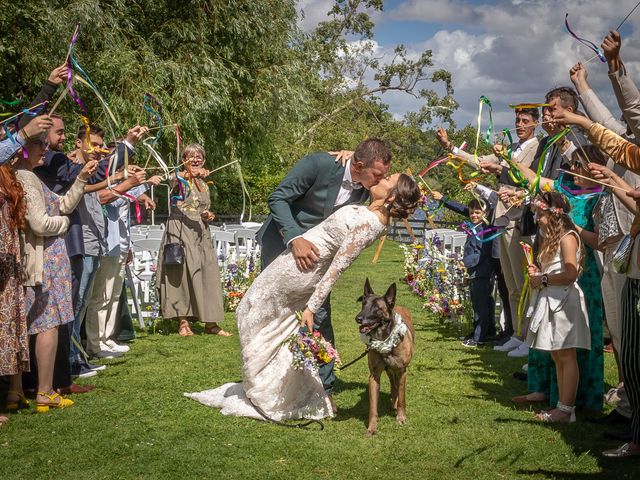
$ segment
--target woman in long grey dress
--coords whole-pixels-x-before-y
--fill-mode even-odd
[[[293,354],[283,343],[288,336],[296,332],[300,326],[295,312],[303,310],[302,323],[312,327],[314,315],[326,299],[339,276],[385,229],[390,217],[405,218],[415,210],[421,194],[414,180],[404,174],[394,174],[370,189],[372,200],[370,206],[354,205],[342,207],[321,223],[303,234],[304,238],[312,242],[319,249],[319,261],[311,271],[300,272],[290,249],[285,250],[257,277],[241,301],[236,312],[240,340],[243,369],[242,383],[228,383],[214,389],[185,395],[208,406],[220,408],[222,414],[264,419],[263,414],[274,420],[307,418],[316,419],[333,416],[333,410],[317,372],[297,370],[292,365]]]
[[[205,333],[226,336],[232,335],[224,330],[218,324],[224,320],[224,313],[221,282],[217,259],[208,223],[214,219],[214,214],[210,210],[210,193],[205,178],[209,174],[203,167],[205,159],[205,152],[203,147],[197,144],[193,144],[186,147],[183,153],[183,159],[189,170],[184,174],[190,186],[180,186],[174,175],[173,201],[171,214],[166,225],[166,230],[160,248],[157,274],[160,297],[161,311],[164,318],[180,318],[179,333],[183,336],[194,335],[189,326],[189,318],[198,319],[206,324]],[[180,265],[163,265],[164,247],[170,243],[181,243],[184,250],[184,263]]]

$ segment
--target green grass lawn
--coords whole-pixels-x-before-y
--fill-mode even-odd
[[[202,390],[241,379],[238,339],[197,335],[188,339],[176,335],[140,335],[125,358],[114,361],[99,376],[88,380],[97,386],[94,392],[73,397],[77,404],[69,409],[39,415],[29,412],[11,415],[11,422],[0,429],[0,479],[80,478],[85,479],[163,478],[312,479],[406,479],[455,478],[471,479],[556,478],[639,478],[640,462],[606,462],[598,452],[618,445],[602,439],[602,429],[581,421],[572,425],[551,426],[535,421],[532,410],[515,408],[509,400],[513,395],[525,393],[526,385],[510,376],[523,362],[490,349],[465,349],[456,338],[469,327],[441,324],[421,310],[421,301],[399,282],[398,303],[412,309],[417,332],[417,351],[408,373],[408,423],[398,427],[391,411],[388,380],[383,381],[380,409],[379,435],[371,439],[365,436],[368,404],[366,393],[368,370],[364,360],[339,374],[336,401],[340,410],[336,419],[325,421],[325,431],[289,429],[245,418],[228,417],[183,396],[183,392]],[[402,276],[402,254],[397,245],[387,241],[378,265],[371,266],[372,248],[341,278],[332,295],[334,328],[343,361],[348,362],[363,351],[354,319],[365,276],[369,276],[378,294]],[[606,380],[614,382],[613,358],[606,355]],[[228,314],[225,328],[235,331],[234,315]]]

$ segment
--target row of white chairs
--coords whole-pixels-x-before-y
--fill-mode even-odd
[[[433,238],[437,236],[442,242],[442,248],[448,252],[460,252],[464,249],[464,245],[466,241],[467,235],[462,232],[445,228],[433,229],[425,230],[424,237],[425,241]]]
[[[151,279],[157,267],[159,249],[165,229],[150,228],[152,229],[132,229],[131,237],[134,256],[133,264],[127,270],[127,279],[134,294],[131,300],[133,307],[137,313],[141,327],[144,327],[145,319],[153,314],[148,307],[152,304]],[[257,228],[240,228],[228,230],[223,230],[218,227],[210,227],[213,243],[221,269],[224,270],[229,263],[234,263],[241,259],[252,256],[256,260],[259,256],[259,246],[256,240]]]

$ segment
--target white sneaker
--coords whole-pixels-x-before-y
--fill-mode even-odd
[[[115,352],[110,350],[101,350],[94,355],[95,358],[102,359],[113,359],[118,358],[123,356],[123,354],[119,352]]]
[[[496,346],[494,348],[495,351],[508,352],[519,347],[523,342],[521,340],[514,336],[512,336],[505,344]]]
[[[130,348],[129,346],[117,344],[116,342],[110,339],[105,342],[105,343],[109,350],[113,352],[120,353],[124,353],[129,352]]]
[[[522,366],[522,371],[526,373],[528,373],[528,363]]]
[[[510,351],[507,355],[509,357],[517,357],[515,358],[527,357],[529,352],[529,348],[527,344],[523,342],[521,342],[521,344],[515,349]]]

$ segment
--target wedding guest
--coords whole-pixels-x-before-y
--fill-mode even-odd
[[[522,237],[516,225],[522,214],[522,208],[507,201],[518,187],[509,174],[509,169],[504,167],[502,158],[495,153],[477,158],[477,166],[497,175],[499,180],[499,199],[493,214],[491,224],[506,228],[496,243],[499,248],[501,273],[506,284],[506,288],[509,293],[508,298],[502,298],[502,305],[510,307],[505,309],[506,332],[510,337],[503,345],[495,346],[495,350],[508,352],[517,348],[524,342],[516,334],[519,321],[518,308],[524,284],[524,274],[522,266],[524,261],[523,252],[520,242]],[[510,145],[513,160],[527,166],[532,163],[539,144],[535,131],[540,115],[538,108],[522,108],[515,111],[515,124],[518,141]],[[437,133],[437,137],[442,147],[468,162],[473,166],[476,162],[473,155],[454,147],[448,139],[447,132],[440,128]]]
[[[626,195],[620,195],[620,190],[613,189],[614,195],[605,195],[599,203],[602,221],[609,225],[599,231],[598,236],[606,235],[606,240],[598,246],[604,254],[601,286],[605,309],[606,324],[612,341],[613,351],[618,371],[618,384],[608,391],[605,397],[609,403],[615,404],[615,408],[607,417],[593,421],[600,424],[626,424],[629,429],[631,414],[628,398],[624,389],[624,377],[620,363],[619,354],[620,350],[621,294],[626,276],[613,270],[611,260],[616,246],[623,236],[629,234],[633,220],[635,204],[629,209],[624,206],[625,199],[633,203]],[[600,100],[587,81],[588,73],[585,65],[577,64],[570,71],[570,76],[579,94],[581,103],[590,119],[608,128],[629,141],[637,143],[626,123],[629,112],[623,116],[624,122],[615,119],[611,112]],[[640,176],[608,159],[605,169],[601,168],[601,175],[618,182],[618,185],[640,185]],[[609,73],[619,105],[624,106],[623,92],[638,92],[624,71],[625,74]],[[605,50],[605,56],[612,58],[616,56]],[[595,165],[590,165],[592,172]]]
[[[637,305],[640,300],[640,267],[638,263],[638,241],[637,236],[640,231],[640,215],[636,214],[630,235],[634,240],[634,247],[630,256],[626,282],[622,292],[621,359],[621,366],[625,376],[625,390],[628,396],[631,409],[631,441],[614,450],[607,450],[602,453],[606,456],[613,458],[625,458],[635,456],[640,456],[640,327],[640,314],[637,310]],[[586,118],[564,112],[556,116],[559,122],[576,125],[584,129],[590,141],[601,149],[617,163],[631,170],[640,175],[640,147],[625,140],[610,130]],[[640,198],[640,192],[636,189],[627,193],[638,202]]]
[[[13,138],[9,137],[0,140],[0,165],[4,164],[14,156],[18,150],[24,146],[25,142],[29,139],[38,137],[47,131],[52,126],[52,119],[47,115],[41,115],[32,119],[27,123],[17,132],[13,134]]]
[[[33,169],[44,161],[45,143],[42,138],[28,140],[25,146],[26,158],[19,155],[16,164],[16,175],[25,192],[27,225],[22,238],[22,263],[25,270],[25,307],[29,329],[35,349],[32,353],[32,370],[37,369],[37,412],[47,412],[50,407],[61,408],[73,405],[72,401],[61,396],[53,390],[53,370],[57,347],[58,326],[73,321],[73,309],[71,301],[71,277],[70,266],[65,244],[61,236],[68,228],[69,218],[62,216],[73,211],[84,192],[84,185],[97,166],[95,161],[86,164],[71,188],[64,196],[59,196],[50,191],[33,173]]]
[[[584,294],[576,282],[579,268],[581,242],[572,222],[568,215],[571,207],[566,199],[558,192],[544,192],[535,198],[533,204],[541,233],[540,249],[536,263],[528,267],[531,288],[535,289],[537,296],[535,300],[527,337],[527,342],[531,348],[550,352],[556,367],[559,399],[554,409],[538,413],[537,418],[546,422],[575,422],[575,400],[580,376],[576,354],[576,349],[590,349],[589,319],[587,315]]]
[[[9,388],[6,399],[6,409],[12,412],[29,405],[25,399],[22,384],[22,372],[29,372],[29,347],[26,317],[24,307],[24,296],[21,278],[19,232],[25,228],[25,211],[24,192],[13,171],[6,165],[1,165],[0,170],[0,376],[9,376]]]
[[[205,333],[223,336],[232,335],[218,325],[224,320],[224,311],[220,275],[216,255],[208,223],[214,220],[214,215],[210,210],[210,194],[206,179],[209,173],[204,167],[206,157],[204,148],[196,143],[185,147],[183,154],[186,170],[180,174],[181,178],[187,178],[188,182],[172,176],[173,194],[173,203],[160,249],[157,273],[161,310],[164,318],[179,318],[179,335],[189,336],[194,335],[189,325],[189,319],[196,319],[205,323]],[[180,264],[163,265],[164,250],[168,244],[181,244],[184,254],[184,262]]]
[[[155,208],[155,204],[144,193],[150,184],[158,185],[160,181],[159,177],[146,178],[144,169],[135,169],[127,179],[107,189],[98,190],[99,203],[104,206],[106,225],[106,239],[105,248],[98,261],[99,266],[95,272],[94,287],[87,296],[86,329],[88,355],[100,358],[111,358],[118,357],[130,350],[129,346],[115,342],[118,306],[124,278],[124,268],[132,259],[130,236],[130,201],[144,203],[147,208]],[[131,141],[134,145],[148,132],[147,127],[142,127]]]
[[[462,345],[466,347],[476,347],[495,340],[496,331],[495,326],[495,304],[493,296],[493,283],[495,263],[493,254],[495,241],[492,237],[493,231],[486,232],[489,225],[484,221],[485,216],[491,216],[476,198],[472,199],[466,206],[443,196],[440,192],[435,191],[431,193],[434,199],[442,203],[445,207],[470,219],[469,232],[464,246],[463,261],[469,277],[469,287],[473,313],[473,333],[470,337],[462,340]]]
[[[577,358],[580,377],[575,403],[577,407],[595,411],[602,411],[604,387],[603,331],[604,309],[602,294],[600,286],[601,278],[599,263],[591,243],[585,241],[581,255],[581,270],[577,282],[585,295],[591,340],[591,350],[577,350]],[[605,166],[606,159],[596,147],[588,145],[572,151],[570,159],[571,171],[580,176],[561,175],[554,181],[543,177],[539,180],[544,190],[555,191],[567,197],[571,210],[568,214],[577,232],[598,230],[599,207],[609,203],[611,199],[608,195],[601,195],[597,188],[597,184],[583,177],[588,177],[590,172],[587,166],[590,162],[595,165]],[[554,406],[558,399],[558,386],[554,379],[556,375],[554,364],[550,355],[546,351],[534,350],[529,353],[527,377],[529,394],[512,398],[515,403],[536,403],[550,399],[549,404]],[[607,228],[603,223],[603,237]]]

